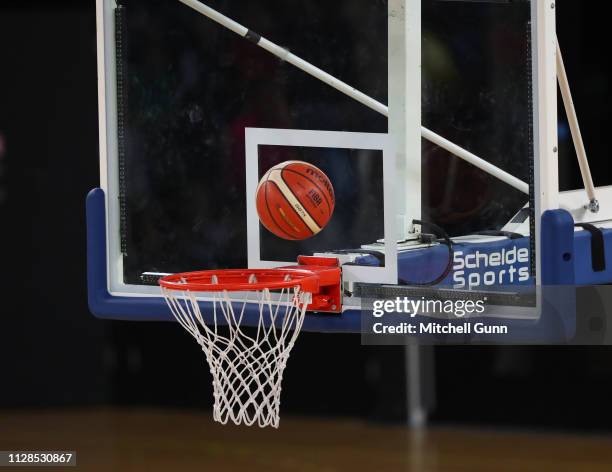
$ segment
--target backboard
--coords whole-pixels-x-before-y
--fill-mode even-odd
[[[326,319],[317,316],[305,329],[357,331],[362,296],[396,288],[432,288],[477,292],[503,286],[534,287],[537,279],[537,225],[541,211],[539,181],[541,118],[539,75],[543,67],[535,48],[539,22],[535,2],[489,2],[418,0],[337,0],[332,9],[326,0],[247,2],[179,0],[97,0],[100,114],[101,184],[89,200],[90,304],[98,316],[133,319],[170,319],[156,283],[160,275],[199,269],[273,267],[292,263],[301,255],[337,256],[343,266],[344,314]],[[290,159],[308,162],[322,169],[333,183],[338,203],[331,222],[319,235],[301,242],[281,240],[258,223],[253,191],[268,168]],[[524,301],[515,306],[505,296],[500,304],[504,316],[527,316]],[[454,242],[451,252],[439,232],[427,223],[440,227]]]

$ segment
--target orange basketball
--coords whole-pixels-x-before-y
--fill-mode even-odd
[[[333,187],[328,177],[318,168],[305,162],[297,161],[288,161],[277,165],[268,170],[261,180],[257,188],[256,199],[257,210],[261,223],[271,232],[284,239],[291,240],[304,240],[317,234],[327,225],[334,211],[335,200]]]

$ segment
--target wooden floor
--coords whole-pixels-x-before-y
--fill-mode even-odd
[[[563,435],[530,434],[456,429],[431,429],[424,432],[412,432],[400,427],[389,428],[367,425],[360,422],[283,418],[279,430],[223,426],[213,423],[208,413],[197,413],[149,410],[113,410],[79,411],[70,410],[57,412],[0,412],[0,450],[77,450],[78,470],[95,471],[276,471],[470,471],[612,471],[612,438]]]

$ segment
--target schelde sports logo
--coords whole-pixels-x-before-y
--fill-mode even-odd
[[[467,253],[457,249],[454,254],[453,283],[454,288],[472,288],[487,286],[519,284],[530,280],[529,255],[529,249],[514,246],[508,249],[504,248],[500,251],[484,252],[478,251]]]

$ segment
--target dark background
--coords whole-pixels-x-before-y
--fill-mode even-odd
[[[247,244],[244,127],[367,132],[386,132],[388,119],[290,65],[174,0],[121,0],[117,18],[118,71],[119,158],[121,170],[121,235],[125,283],[140,284],[142,272],[172,273],[205,268],[239,268],[247,266]],[[532,158],[530,93],[531,57],[529,53],[530,9],[529,2],[454,2],[426,0],[422,10],[422,124],[528,183]],[[386,0],[334,0],[335,11],[330,15],[328,0],[267,0],[263,9],[257,3],[208,0],[208,4],[292,51],[383,103],[389,102],[387,68],[388,9]],[[422,143],[422,219],[435,222],[453,236],[502,227],[527,203],[525,195],[433,144]],[[383,238],[382,211],[382,194],[364,186],[381,185],[366,160],[329,158],[330,149],[317,164],[332,181],[338,201],[331,221],[319,235],[301,242],[283,242],[262,227],[263,259],[290,262],[300,254],[352,248]],[[285,149],[285,160],[302,159],[299,148]],[[272,167],[262,155],[261,170]]]
[[[123,211],[124,281],[140,285],[142,272],[172,273],[205,268],[241,268],[247,266],[246,181],[244,127],[367,132],[387,132],[387,119],[277,58],[175,0],[121,0],[120,21],[122,34],[118,42],[123,72],[119,79],[120,128],[124,185]],[[310,61],[381,101],[386,103],[387,85],[387,10],[385,1],[355,0],[334,0],[335,12],[330,14],[328,0],[268,0],[264,3],[209,0],[208,4],[295,52],[307,53]],[[262,238],[264,260],[293,262],[299,254],[353,247],[385,237],[382,223],[370,214],[383,211],[382,193],[371,190],[382,181],[375,179],[368,160],[351,158],[328,149],[324,160],[320,151],[284,148],[284,160],[299,159],[328,162],[320,167],[332,181],[338,201],[332,222],[321,233],[301,243],[279,241],[276,236]],[[261,170],[270,169],[270,156],[262,156]],[[362,213],[356,219],[355,208]]]
[[[82,2],[30,2],[4,1],[0,7],[0,331],[0,408],[100,405],[165,406],[208,409],[211,402],[210,381],[199,347],[175,324],[137,323],[99,321],[90,316],[86,303],[84,198],[88,191],[98,185],[98,140],[94,1]],[[610,430],[612,411],[608,406],[612,391],[612,350],[602,347],[441,347],[435,348],[436,400],[431,419],[438,423],[465,423],[569,429]],[[404,422],[404,352],[399,348],[361,347],[359,336],[303,334],[293,353],[283,388],[283,413],[360,417],[379,421]],[[565,0],[557,2],[559,33],[596,183],[610,184],[607,134],[610,124],[609,56],[606,52],[608,24],[606,16],[594,12],[590,3]],[[561,125],[562,187],[572,186],[577,172],[568,137]]]

